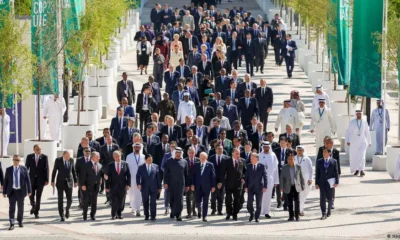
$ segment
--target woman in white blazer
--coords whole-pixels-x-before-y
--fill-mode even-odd
[[[143,68],[145,70],[145,74],[147,74],[147,67],[149,63],[149,59],[152,53],[152,47],[149,41],[148,42],[146,37],[142,37],[140,41],[137,44],[137,48],[138,58],[137,60],[140,67],[141,73],[140,72],[141,76],[143,72]]]

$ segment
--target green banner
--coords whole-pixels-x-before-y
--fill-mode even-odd
[[[40,95],[45,95],[58,93],[59,89],[57,76],[58,72],[57,65],[57,25],[56,6],[57,0],[32,0],[31,19],[31,26],[32,52],[37,58],[36,69],[34,69],[34,87],[33,94],[38,95],[38,87],[40,91]]]
[[[350,19],[349,10],[350,9],[349,0],[337,0],[337,43],[337,59],[338,85],[349,85],[350,77],[350,52],[349,46],[350,42],[349,33],[349,23]]]
[[[377,47],[374,43],[375,40],[373,34],[376,33],[382,33],[383,1],[377,0],[354,0],[353,19],[353,24],[352,28],[353,32],[352,45],[352,61],[350,87],[350,95],[355,96],[361,96],[373,98],[381,98],[381,55],[378,51]]]
[[[0,0],[0,11],[4,10],[9,12],[10,10],[10,4],[9,0]]]

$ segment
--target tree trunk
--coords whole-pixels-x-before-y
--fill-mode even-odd
[[[41,109],[40,92],[40,77],[38,77],[37,80],[37,116],[38,132],[38,140],[40,143],[41,139],[41,123],[40,125],[41,115],[40,113]]]
[[[4,136],[4,125],[5,111],[6,111],[4,106],[5,106],[6,97],[4,96],[6,96],[3,92],[2,101],[2,107],[1,105],[2,111],[2,119],[1,136],[1,141],[0,139],[1,145],[0,156],[1,158],[5,156],[3,156],[4,153],[3,151],[4,147],[3,149],[4,140],[3,142]]]

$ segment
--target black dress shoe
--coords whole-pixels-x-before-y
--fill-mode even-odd
[[[222,216],[223,215],[221,211],[218,211],[218,215]]]
[[[109,200],[105,200],[107,201],[103,204],[105,204],[109,203]]]
[[[149,220],[154,221],[157,219],[155,217],[150,217],[152,218]]]
[[[207,222],[207,219],[205,218],[202,219],[203,222]]]
[[[69,211],[66,211],[65,218],[67,218],[68,219],[70,215]]]
[[[354,176],[357,176],[359,172],[358,169],[354,174]]]
[[[283,210],[286,211],[288,210],[288,208],[284,206]]]
[[[101,195],[105,193],[102,191],[99,192],[100,196]]]
[[[39,215],[37,214],[35,214],[35,219],[39,219]]]
[[[294,217],[289,217],[288,221],[294,221]]]
[[[147,215],[144,220],[147,221],[149,220],[149,217]]]
[[[326,220],[327,216],[326,218],[326,215],[322,215],[321,220]]]
[[[30,211],[30,215],[33,215],[34,211],[34,210],[33,206]]]
[[[271,216],[269,214],[265,214],[265,216],[267,219],[271,219]]]
[[[233,220],[235,221],[239,220],[237,218],[237,215],[233,215]]]
[[[9,228],[9,230],[14,230],[14,224],[11,224]]]
[[[278,203],[277,208],[281,208],[281,204],[279,204]]]
[[[330,217],[331,216],[331,212],[327,212],[327,215],[325,216]]]
[[[335,208],[333,203],[331,209],[335,209]]]
[[[264,74],[262,70],[261,73],[262,74]]]
[[[249,218],[249,222],[252,222],[253,221],[254,215],[252,213]]]
[[[216,212],[215,210],[212,210],[211,215],[214,216]]]
[[[87,219],[87,217],[83,217],[83,221],[86,221]]]
[[[199,219],[200,217],[201,219],[202,213],[201,215],[201,210],[199,210],[197,215]]]
[[[178,221],[182,221],[182,218],[181,217],[177,217],[176,220]]]
[[[298,216],[296,219],[295,217],[296,221],[298,221],[300,220]]]
[[[174,217],[171,212],[170,217],[172,220]]]
[[[117,216],[118,219],[123,219],[123,217],[121,216]]]
[[[61,217],[60,221],[63,222],[65,221],[65,218],[63,217]]]
[[[191,215],[187,215],[186,217],[187,219],[191,219],[192,216]]]
[[[255,221],[257,224],[259,221],[259,219],[256,218]]]
[[[193,211],[192,215],[195,216],[197,215],[197,212],[195,211]]]
[[[20,222],[18,224],[20,228],[23,228],[23,224],[24,223]]]
[[[114,215],[111,219],[111,220],[115,220],[116,218]]]
[[[365,175],[364,171],[361,171],[360,174],[361,177],[365,176]]]
[[[226,216],[226,220],[230,220],[230,217],[232,216],[228,215]]]

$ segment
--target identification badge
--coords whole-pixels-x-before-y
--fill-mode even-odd
[[[320,123],[322,121],[320,119],[316,122]]]
[[[146,51],[146,48],[142,48],[142,51]]]
[[[362,133],[358,132],[358,136],[362,135],[360,134]]]

